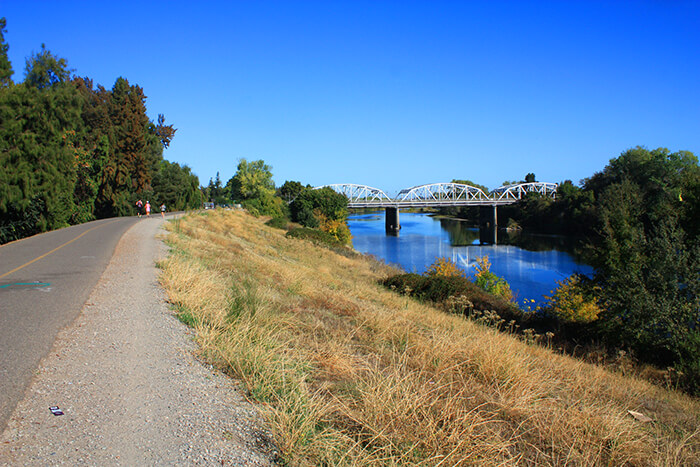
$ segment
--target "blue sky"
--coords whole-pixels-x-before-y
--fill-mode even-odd
[[[205,185],[218,171],[224,184],[234,173],[239,158],[263,159],[272,166],[276,184],[292,179],[311,184],[354,183],[370,185],[392,193],[409,186],[467,178],[492,188],[533,171],[541,181],[579,180],[601,170],[610,158],[635,145],[689,150],[700,156],[700,1],[485,1],[250,1],[246,2],[186,1],[128,1],[112,2],[0,0],[0,15],[7,18],[6,36],[16,81],[23,80],[25,59],[45,44],[50,51],[66,60],[75,71],[110,89],[119,75],[144,88],[149,116],[154,120],[160,112],[179,130],[164,157],[191,167]]]

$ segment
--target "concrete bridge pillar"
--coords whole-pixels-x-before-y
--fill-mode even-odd
[[[489,206],[481,206],[479,212],[480,236],[480,242],[483,243],[496,245],[497,243],[498,222],[497,213],[497,205]]]
[[[387,234],[396,234],[400,231],[399,214],[399,207],[385,207],[385,226]]]

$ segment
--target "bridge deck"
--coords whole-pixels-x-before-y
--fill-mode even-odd
[[[350,201],[347,208],[384,208],[388,207],[403,208],[434,207],[474,206],[499,206],[513,204],[518,200],[503,199],[503,200],[412,200],[386,200]]]

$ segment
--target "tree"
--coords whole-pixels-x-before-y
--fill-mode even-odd
[[[226,186],[233,200],[241,201],[258,198],[274,194],[274,183],[272,179],[271,167],[262,160],[248,162],[245,158],[241,158],[237,167],[237,171],[232,178],[228,181]]]
[[[159,114],[157,123],[156,128],[156,134],[159,138],[162,145],[164,149],[168,148],[170,143],[174,137],[174,135],[177,130],[171,125],[164,125],[165,118],[163,114]]]
[[[692,214],[697,207],[688,206],[688,199],[696,199],[692,194],[685,198],[682,193],[693,193],[700,176],[697,159],[689,152],[670,153],[665,147],[651,151],[637,146],[611,160],[605,169],[584,182],[584,190],[592,192],[595,199],[596,225],[599,235],[594,240],[592,263],[596,269],[595,280],[602,289],[604,309],[597,322],[602,335],[611,344],[636,350],[638,355],[664,365],[678,365],[689,381],[700,381],[700,366],[696,362],[700,356],[700,318],[697,313],[700,308],[700,245],[696,236],[683,230],[685,225],[693,226]]]
[[[304,185],[297,181],[285,181],[285,183],[278,189],[276,194],[281,198],[287,202],[291,202],[297,197],[299,193],[305,189]],[[312,188],[308,184],[306,188]]]
[[[205,197],[209,202],[213,202],[217,205],[222,205],[226,204],[230,202],[230,198],[227,194],[228,188],[223,186],[221,181],[219,172],[217,171],[215,179],[210,179],[208,186],[204,189],[204,193]]]
[[[0,89],[9,87],[12,83],[12,79],[11,78],[14,73],[10,62],[8,56],[9,45],[5,43],[4,35],[6,31],[6,18],[3,16],[0,20]]]
[[[466,185],[481,189],[484,193],[488,194],[489,193],[489,189],[485,185],[479,184],[467,179],[468,180],[453,179],[451,183]]]
[[[138,195],[150,192],[152,176],[158,171],[163,149],[153,124],[146,115],[145,98],[142,88],[136,85],[131,86],[125,78],[120,77],[116,81],[111,92],[106,95],[106,109],[110,155],[109,159],[103,171],[103,178],[99,195],[96,203],[98,215],[102,217],[113,215],[127,215],[133,212],[133,201]]]
[[[199,180],[197,176],[191,173],[191,169],[187,166],[181,166],[177,163],[161,160],[159,171],[154,175],[152,185],[154,196],[157,203],[164,203],[170,211],[192,209],[201,207],[202,199],[201,191],[199,189]]]
[[[532,183],[536,182],[536,178],[534,173],[528,173],[525,177],[525,183]]]
[[[347,209],[348,199],[343,195],[338,193],[329,187],[325,187],[320,189],[313,189],[309,188],[302,190],[290,205],[290,209],[293,221],[298,222],[305,226],[314,228],[319,226],[320,218],[335,220],[340,220],[345,221],[347,217]]]
[[[164,146],[169,144],[175,131],[173,127],[165,124],[161,114],[157,126],[146,117],[145,97],[140,87],[131,85],[123,78],[119,78],[111,91],[99,86],[95,89],[90,78],[72,78],[65,59],[53,55],[42,43],[41,51],[26,59],[24,82],[16,85],[11,82],[12,69],[7,58],[8,46],[3,42],[6,22],[3,17],[0,21],[0,148],[0,243],[95,218],[132,213],[135,194],[152,195],[151,181],[158,172]],[[179,178],[169,174],[188,190],[193,183],[198,194],[197,179],[188,172]]]
[[[289,206],[292,220],[310,228],[319,228],[323,231],[328,233],[343,244],[349,244],[352,238],[347,224],[347,212],[348,198],[328,187],[318,189],[306,188],[300,192]]]
[[[67,61],[63,58],[53,55],[50,51],[46,49],[45,44],[41,43],[41,52],[37,53],[26,59],[25,72],[25,83],[29,86],[39,89],[50,87],[58,83],[67,82],[70,78],[72,70],[67,67]]]
[[[78,129],[80,125],[78,96],[73,87],[66,84],[42,90],[23,84],[1,90],[0,95],[0,115],[3,123],[0,127],[0,213],[3,219],[21,220],[24,224],[19,235],[23,236],[65,226],[71,222],[76,210],[73,194],[77,175],[77,162],[73,149],[64,139],[66,132]],[[29,219],[21,213],[26,210],[35,213]],[[6,231],[13,230],[8,225]]]
[[[240,202],[251,213],[255,215],[268,215],[274,217],[281,217],[283,212],[282,204],[282,200],[274,196],[275,190],[275,186],[272,177],[271,167],[260,160],[249,162],[245,159],[241,159],[238,165],[236,174],[228,181],[226,186],[232,199]]]

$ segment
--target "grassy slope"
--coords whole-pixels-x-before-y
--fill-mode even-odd
[[[293,465],[384,465],[407,464],[436,465],[493,464],[584,465],[690,465],[700,457],[700,403],[696,400],[568,358],[415,302],[384,289],[376,282],[394,271],[366,257],[348,258],[298,239],[286,239],[284,233],[240,212],[218,211],[192,215],[169,224],[173,254],[164,264],[161,280],[182,317],[194,325],[205,357],[245,383],[252,398],[260,402],[286,462]],[[638,422],[627,411],[639,411],[655,420],[650,423]]]

